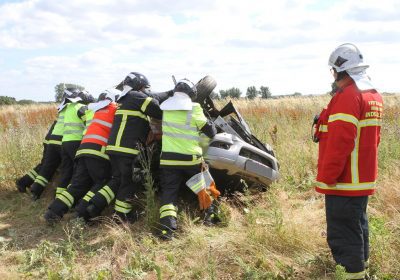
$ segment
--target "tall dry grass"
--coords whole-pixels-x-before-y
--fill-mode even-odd
[[[2,279],[168,279],[335,279],[335,266],[326,243],[323,197],[316,194],[312,187],[316,169],[317,145],[311,142],[310,132],[312,119],[330,101],[328,96],[307,98],[291,98],[251,101],[241,100],[233,101],[255,134],[264,142],[272,144],[280,163],[281,179],[272,185],[266,193],[246,193],[221,201],[226,224],[220,227],[208,228],[198,223],[198,212],[188,206],[179,213],[180,228],[177,238],[170,242],[161,242],[153,236],[144,219],[132,225],[119,226],[106,219],[100,225],[89,227],[66,217],[65,221],[54,227],[47,227],[41,217],[51,199],[49,191],[40,202],[31,202],[29,198],[14,191],[13,180],[33,166],[40,158],[42,139],[53,117],[54,106],[34,107],[22,107],[26,115],[17,114],[22,108],[10,107],[0,109],[0,127],[2,144],[0,150],[0,275]],[[371,198],[369,206],[371,238],[371,273],[379,279],[400,279],[400,197],[399,193],[400,169],[399,117],[400,107],[400,96],[386,96],[385,100],[385,114],[380,151],[379,184],[377,194]],[[27,119],[36,119],[32,115],[44,115],[32,123]]]

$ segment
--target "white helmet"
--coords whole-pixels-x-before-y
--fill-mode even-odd
[[[349,43],[345,43],[337,47],[331,54],[329,58],[328,65],[334,68],[336,72],[340,72],[352,69],[356,70],[357,69],[361,71],[369,67],[370,65],[364,64],[362,55],[359,49],[353,44]]]

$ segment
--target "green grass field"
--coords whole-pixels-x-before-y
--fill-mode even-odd
[[[197,210],[188,207],[180,212],[178,237],[170,242],[162,242],[152,235],[145,218],[132,225],[116,225],[105,217],[103,223],[95,226],[87,226],[67,215],[60,224],[53,227],[46,226],[42,216],[53,197],[54,186],[50,186],[41,200],[33,202],[28,195],[17,193],[13,182],[37,163],[41,156],[43,138],[56,113],[54,105],[36,105],[0,107],[0,279],[337,279],[341,279],[340,269],[336,269],[326,242],[324,207],[323,197],[314,191],[313,184],[316,168],[318,146],[311,141],[311,123],[313,118],[329,101],[329,96],[290,98],[252,102],[243,100],[233,101],[261,141],[272,144],[280,163],[281,180],[271,185],[267,192],[239,194],[233,198],[221,200],[225,223],[219,227],[210,228],[197,223]],[[369,209],[371,244],[370,273],[378,279],[400,279],[400,96],[384,96],[385,108],[379,157],[379,176],[377,194],[370,198]]]

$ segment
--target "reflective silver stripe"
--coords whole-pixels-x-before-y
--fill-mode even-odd
[[[191,140],[200,141],[200,137],[199,136],[195,136],[183,134],[180,134],[168,132],[163,132],[163,135],[172,137],[177,138],[181,138]]]
[[[365,120],[361,120],[359,123],[360,127],[373,126],[381,126],[382,124],[382,120],[380,119],[367,119]]]
[[[64,126],[80,127],[84,128],[85,126],[81,123],[64,123]]]
[[[376,186],[376,182],[356,183],[347,183],[349,184],[343,183],[339,183],[335,185],[331,186],[321,182],[316,182],[316,184],[319,188],[323,189],[332,190],[336,190],[353,191],[366,190],[370,189],[374,189]]]
[[[104,142],[107,142],[108,140],[108,139],[99,135],[92,134],[88,134],[84,136],[83,139],[87,139],[90,138],[100,140]]]
[[[188,126],[190,126],[192,118],[192,115],[193,109],[189,111],[187,111],[186,124]]]
[[[68,134],[74,134],[81,133],[84,131],[82,130],[67,130],[66,132],[65,130],[63,134],[65,135]]]
[[[188,130],[197,132],[198,131],[197,128],[192,127],[189,125],[185,125],[169,122],[165,122],[164,120],[162,123],[163,126],[166,126],[175,128]]]
[[[112,127],[112,123],[97,119],[93,119],[92,122],[95,122],[110,128]]]
[[[342,113],[338,113],[329,116],[328,122],[333,122],[338,120],[351,123],[357,126],[359,121],[355,116],[348,114]]]

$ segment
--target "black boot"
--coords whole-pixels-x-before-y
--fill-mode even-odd
[[[115,211],[114,216],[114,221],[118,223],[125,222],[131,223],[132,224],[138,221],[140,216],[140,213],[136,210],[132,210],[131,212],[127,213],[123,213]]]
[[[214,200],[210,207],[205,211],[205,215],[204,219],[203,224],[207,226],[213,226],[221,222],[221,220],[219,217],[219,211],[218,206],[216,201]]]
[[[87,210],[88,204],[90,204],[86,201],[82,199],[78,204],[75,208],[76,217],[79,218],[83,218],[87,223],[91,218]]]
[[[158,234],[157,234],[160,239],[168,241],[172,239],[177,228],[177,220],[175,217],[171,216],[167,216],[160,219],[160,227],[158,230]]]
[[[25,175],[14,182],[16,183],[16,187],[19,192],[24,193],[25,193],[27,188],[33,183],[33,180],[28,176],[30,175]]]
[[[100,216],[100,215],[102,211],[102,209],[98,208],[95,204],[89,203],[89,204],[86,208],[86,212],[87,212],[90,218],[94,218]]]
[[[35,201],[39,199],[44,190],[44,187],[37,183],[33,183],[30,189],[30,190],[32,194],[32,199]]]
[[[57,215],[55,212],[50,209],[48,209],[44,215],[44,217],[46,221],[49,225],[53,225],[58,222],[62,219],[62,216]]]

